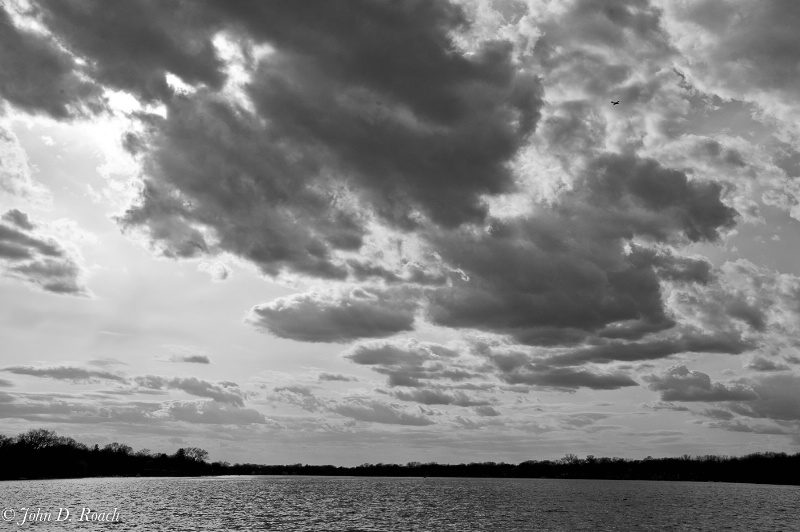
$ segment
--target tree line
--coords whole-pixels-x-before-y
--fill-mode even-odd
[[[115,442],[104,446],[89,446],[46,429],[32,429],[15,437],[0,436],[0,480],[118,476],[200,476],[223,475],[284,475],[466,477],[599,479],[739,482],[800,485],[800,453],[791,454],[770,452],[756,453],[738,457],[709,455],[697,456],[684,455],[676,458],[646,458],[642,460],[588,456],[582,459],[571,453],[558,460],[531,460],[516,464],[490,462],[462,464],[447,464],[412,462],[405,464],[364,464],[354,467],[296,464],[286,465],[234,464],[208,461],[208,451],[195,447],[182,447],[172,454],[153,452],[147,449],[135,451],[129,446]]]

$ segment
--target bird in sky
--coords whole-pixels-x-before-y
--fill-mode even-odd
[[[611,101],[612,105],[617,105],[621,102],[617,101]]]

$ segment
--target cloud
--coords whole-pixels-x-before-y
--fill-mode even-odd
[[[165,360],[176,363],[184,363],[207,364],[211,363],[210,357],[202,351],[204,350],[195,347],[171,344],[165,344],[160,346],[170,354]],[[156,357],[160,359],[165,359],[161,357]]]
[[[13,225],[0,225],[0,242],[3,245],[0,257],[7,260],[16,260],[33,258],[37,253],[49,257],[59,257],[63,252],[55,241],[41,239],[31,236],[26,232],[18,228],[18,224],[14,221]],[[4,221],[11,219],[11,216],[3,216]],[[9,211],[6,215],[17,212],[20,211]]]
[[[199,91],[193,98],[172,100],[168,106],[168,120],[150,116],[150,133],[139,141],[147,174],[140,200],[117,220],[128,233],[143,232],[160,254],[173,258],[191,258],[227,252],[253,263],[268,275],[292,272],[327,279],[341,279],[347,276],[347,268],[333,256],[336,250],[355,250],[361,246],[365,230],[356,210],[345,199],[337,200],[337,187],[324,181],[314,182],[314,164],[302,158],[295,161],[290,154],[281,151],[282,137],[267,129],[263,120],[229,104],[218,96]]]
[[[428,312],[434,323],[451,327],[469,327],[513,336],[522,343],[543,345],[577,343],[593,332],[633,339],[674,326],[675,322],[666,315],[659,279],[699,283],[709,282],[711,268],[705,260],[685,258],[626,243],[635,238],[654,243],[673,242],[716,241],[722,229],[734,227],[736,213],[721,202],[719,184],[689,181],[684,173],[660,166],[656,161],[629,156],[608,154],[594,159],[570,192],[565,192],[552,208],[538,208],[526,217],[492,221],[485,233],[468,230],[437,234],[432,239],[444,259],[464,272],[464,279],[455,279],[452,286],[431,291]]]
[[[0,219],[0,270],[7,277],[18,279],[52,293],[83,296],[88,295],[88,291],[82,280],[84,273],[76,258],[55,240],[38,234],[32,231],[34,225],[25,212],[13,209],[6,212]]]
[[[141,230],[166,256],[187,257],[226,251],[252,262],[270,276],[286,271],[339,280],[349,274],[341,255],[361,248],[370,217],[392,226],[408,229],[427,219],[446,227],[484,219],[487,211],[483,195],[498,195],[516,186],[508,164],[536,125],[541,99],[540,82],[513,59],[511,43],[492,40],[470,53],[459,50],[450,35],[469,24],[460,8],[450,3],[355,2],[333,12],[325,2],[315,2],[300,10],[287,4],[244,4],[234,7],[202,3],[156,18],[164,8],[150,8],[152,42],[136,55],[162,44],[164,53],[131,58],[133,48],[114,42],[136,33],[144,8],[130,7],[129,19],[93,5],[82,13],[48,2],[46,20],[56,34],[102,20],[114,26],[125,20],[125,36],[103,32],[103,48],[97,35],[83,37],[75,29],[68,34],[102,69],[117,69],[124,62],[135,75],[142,61],[146,70],[131,78],[141,82],[165,68],[191,82],[178,68],[199,58],[172,49],[193,38],[187,50],[205,51],[210,28],[229,31],[252,61],[244,67],[250,80],[243,86],[248,105],[235,105],[214,93],[215,76],[190,96],[165,100],[168,118],[143,117],[148,133],[129,139],[128,146],[142,156],[147,178],[140,201],[118,220],[129,231]],[[258,58],[250,46],[268,46],[271,51]],[[194,30],[186,30],[182,10],[189,10]],[[169,40],[159,37],[166,26],[170,28]],[[212,68],[215,62],[205,55],[203,64]],[[156,63],[175,58],[172,67]]]
[[[736,432],[777,435],[794,435],[799,434],[794,430],[759,424],[748,423],[741,420],[731,421],[725,420],[721,421],[706,423],[706,425],[712,428],[717,428],[729,431]]]
[[[381,340],[362,342],[346,350],[343,356],[356,364],[370,367],[374,371],[387,377],[389,386],[403,386],[416,387],[423,386],[423,381],[448,380],[457,382],[481,376],[476,367],[466,360],[461,360],[459,352],[450,347],[440,344],[420,342],[414,340],[398,339],[396,340]]]
[[[698,286],[692,291],[686,290],[682,298],[685,303],[697,305],[694,319],[701,325],[718,329],[725,324],[723,320],[732,318],[758,332],[763,332],[771,326],[786,329],[791,328],[793,319],[799,312],[793,302],[800,290],[800,278],[790,274],[781,274],[743,259],[724,263],[720,268],[720,274],[714,282],[705,287]]]
[[[106,424],[126,427],[133,426],[137,428],[167,426],[175,427],[176,422],[183,422],[193,424],[221,424],[232,425],[265,424],[269,423],[263,415],[253,409],[237,407],[212,401],[174,401],[161,403],[151,402],[131,402],[124,404],[106,401],[87,401],[79,397],[62,397],[51,394],[15,394],[11,399],[0,411],[0,418],[29,420],[34,423],[66,423],[84,425]]]
[[[729,407],[732,411],[740,415],[753,418],[766,418],[771,420],[796,422],[800,421],[800,396],[797,392],[800,381],[800,376],[789,374],[774,374],[763,376],[758,376],[749,381],[757,397],[751,401],[743,401],[732,403]]]
[[[99,370],[94,370],[71,366],[9,366],[1,369],[9,373],[69,381],[76,383],[82,383],[95,382],[99,380],[108,380],[118,382],[126,382],[127,378],[111,372]]]
[[[367,337],[383,337],[412,329],[416,307],[414,302],[403,299],[402,295],[373,289],[359,288],[345,293],[317,292],[298,294],[277,299],[270,303],[254,307],[248,320],[252,324],[279,337],[312,342],[344,342]]]
[[[229,404],[223,404],[213,401],[194,402],[190,401],[177,401],[170,403],[166,410],[169,416],[178,421],[184,421],[189,423],[241,425],[254,424],[266,424],[267,422],[263,414],[253,409]]]
[[[34,224],[30,220],[27,214],[17,209],[11,209],[1,216],[0,219],[18,227],[20,229],[29,231],[35,228]]]
[[[133,377],[132,381],[142,388],[151,390],[172,389],[180,390],[194,396],[211,398],[216,401],[238,407],[243,407],[244,401],[244,394],[234,383],[213,383],[193,377],[179,377],[169,378],[151,375]]]
[[[276,393],[268,396],[267,399],[295,406],[310,412],[317,412],[323,410],[327,410],[333,403],[315,396],[308,386],[289,386],[277,387],[272,390]]]
[[[371,423],[421,426],[435,423],[425,415],[422,410],[413,411],[395,404],[390,404],[377,400],[366,398],[349,398],[342,401],[316,396],[310,387],[296,385],[278,387],[274,388],[274,394],[268,396],[267,399],[298,407],[309,412],[329,412],[359,421]]]
[[[792,30],[800,19],[799,7],[790,0],[769,0],[755,4],[742,0],[730,0],[723,3],[702,0],[698,2],[658,2],[664,7],[669,30],[676,35],[675,41],[683,55],[682,67],[709,89],[724,97],[765,101],[772,99],[785,106],[796,105],[800,100],[799,81],[794,52],[800,44],[800,38]]]
[[[657,401],[657,402],[641,405],[644,407],[653,410],[665,410],[687,412],[691,410],[688,407],[667,402]]]
[[[0,7],[0,26],[4,29],[0,34],[0,68],[5,74],[0,82],[0,97],[23,110],[34,113],[42,113],[61,119],[99,111],[104,108],[100,88],[80,75],[77,61],[46,34],[18,28],[3,3]]]
[[[13,396],[13,400],[0,409],[0,417],[7,419],[21,419],[37,423],[63,423],[92,425],[101,424],[119,424],[148,425],[156,424],[160,421],[157,413],[163,406],[159,403],[130,402],[126,404],[110,403],[99,404],[95,401],[87,401],[72,397],[66,398],[51,394],[28,394]]]
[[[15,201],[23,200],[34,203],[46,204],[50,198],[46,190],[32,179],[29,161],[26,153],[15,134],[11,131],[0,125],[0,200],[10,198]],[[21,229],[27,229],[24,225]]]
[[[496,351],[487,348],[483,354],[489,360],[501,380],[508,384],[515,385],[521,384],[542,387],[547,387],[570,391],[580,388],[585,388],[601,390],[610,390],[639,385],[631,377],[621,371],[611,372],[594,371],[586,368],[562,367],[549,367],[547,362],[520,351]]]
[[[0,379],[0,387],[10,387],[14,386],[14,383],[5,379]]]
[[[324,148],[330,155],[327,162],[362,186],[378,214],[392,222],[408,226],[412,209],[418,209],[444,226],[482,218],[485,212],[479,196],[511,189],[513,179],[505,165],[537,122],[541,97],[538,81],[512,62],[512,46],[504,41],[487,42],[468,56],[456,48],[449,34],[469,24],[458,6],[449,3],[352,3],[344,14],[320,1],[307,11],[260,4],[257,13],[235,12],[256,36],[268,40],[276,52],[261,63],[249,93],[260,113],[271,118],[284,137],[302,147],[313,144]],[[280,28],[280,24],[297,29],[289,33]],[[318,46],[323,40],[336,46]]]
[[[166,74],[170,72],[189,84],[200,83],[219,89],[224,79],[222,64],[212,43],[213,30],[219,26],[212,14],[205,10],[202,4],[152,4],[136,1],[112,6],[101,1],[93,0],[80,4],[47,0],[35,0],[36,16],[72,53],[86,61],[84,73],[104,85],[135,94],[145,100],[167,98],[173,94],[167,83]]]
[[[737,212],[723,202],[723,186],[630,150],[612,153],[603,138],[613,119],[595,109],[594,97],[620,93],[630,107],[647,105],[675,74],[642,79],[641,60],[666,65],[674,54],[658,10],[641,1],[622,1],[601,7],[586,0],[521,16],[541,29],[525,46],[508,32],[467,42],[463,35],[478,35],[484,23],[453,3],[353,3],[333,13],[325,2],[315,2],[301,10],[286,3],[153,6],[136,2],[117,12],[94,0],[82,9],[49,0],[38,0],[37,20],[86,63],[82,74],[104,85],[164,104],[167,116],[139,113],[140,129],[126,136],[125,145],[141,162],[143,182],[140,199],[117,220],[128,233],[143,233],[157,252],[172,258],[200,258],[228,253],[251,262],[267,275],[293,273],[326,280],[420,282],[356,254],[386,230],[404,232],[431,258],[417,272],[434,265],[432,289],[413,293],[376,287],[343,288],[337,293],[302,293],[253,307],[249,322],[279,337],[311,342],[345,342],[361,338],[380,338],[412,329],[418,314],[441,326],[510,335],[522,344],[548,346],[603,344],[597,348],[656,357],[677,353],[683,337],[628,343],[677,326],[661,295],[664,282],[707,285],[714,277],[709,261],[682,256],[670,246],[716,241],[736,224]],[[497,217],[490,207],[499,196],[511,197],[531,180],[518,159],[531,154],[543,158],[573,151],[580,165],[565,161],[570,183],[523,215]],[[619,375],[557,369],[547,379],[615,386],[627,382]],[[243,57],[239,81],[228,80],[219,42],[223,38],[235,43]],[[731,302],[726,311],[756,327],[764,327],[750,307]],[[736,164],[736,152],[710,140],[703,148]],[[166,82],[168,72],[192,87],[179,96]],[[393,384],[418,378],[395,371]],[[568,84],[577,90],[570,100],[558,91]],[[566,24],[586,29],[578,35],[564,30]],[[149,36],[144,46],[130,47],[142,34]]]
[[[598,390],[612,390],[639,385],[631,377],[622,372],[596,372],[585,369],[563,368],[548,368],[548,369],[528,371],[516,371],[502,375],[503,380],[510,384],[523,384],[571,390],[586,388]]]
[[[208,273],[210,275],[213,282],[223,282],[229,279],[231,275],[231,271],[229,267],[223,263],[219,262],[213,262],[203,261],[198,266],[198,270]]]
[[[92,383],[105,380],[119,383],[125,385],[134,385],[133,388],[124,388],[116,389],[108,393],[115,395],[164,390],[179,390],[193,396],[209,398],[217,402],[241,409],[247,394],[241,390],[236,383],[225,381],[214,383],[193,377],[176,377],[170,378],[153,375],[143,375],[130,378],[109,371],[90,369],[73,366],[8,366],[0,370],[19,375],[24,375],[68,381],[74,383]]]
[[[726,384],[712,381],[706,373],[689,370],[685,365],[671,366],[661,375],[652,374],[644,377],[651,390],[660,392],[661,401],[676,401],[680,402],[695,401],[713,402],[728,401],[744,401],[757,399],[758,395],[753,389],[738,383]]]
[[[333,381],[352,382],[360,380],[356,377],[335,373],[321,372],[318,376],[318,381],[327,381],[329,382]]]
[[[346,417],[354,419],[358,421],[385,424],[390,424],[414,426],[423,426],[433,424],[433,421],[421,413],[410,412],[392,404],[388,404],[374,400],[355,399],[339,404],[331,408],[331,411]]]
[[[170,361],[175,362],[189,363],[206,364],[212,363],[207,355],[194,354],[196,355],[173,355],[170,357]]]
[[[781,371],[790,370],[789,366],[760,356],[756,356],[748,363],[746,367],[755,371],[765,372],[774,371]]]
[[[484,417],[494,417],[502,415],[500,411],[491,406],[478,406],[473,409],[477,415]]]
[[[13,113],[43,114],[65,123],[93,114],[123,119],[103,98],[127,94],[140,102],[122,143],[138,166],[139,196],[116,220],[125,233],[147,242],[155,254],[191,262],[218,282],[230,277],[229,259],[304,292],[252,306],[246,321],[263,332],[285,340],[350,344],[340,356],[385,378],[383,389],[355,389],[356,377],[314,369],[299,386],[292,376],[263,387],[272,406],[301,412],[304,419],[345,416],[354,421],[423,426],[445,417],[449,427],[484,429],[520,412],[537,391],[576,392],[575,399],[645,384],[661,399],[648,408],[691,412],[730,431],[791,431],[797,412],[790,393],[797,346],[800,278],[741,260],[723,262],[722,256],[762,245],[769,268],[789,268],[784,250],[768,239],[777,233],[789,244],[789,232],[772,228],[776,207],[797,215],[800,187],[793,183],[800,165],[791,131],[797,121],[796,8],[786,0],[708,2],[649,0],[482,2],[355,0],[339,6],[323,0],[255,2],[128,2],[32,0],[0,9],[0,69],[11,74],[0,81],[1,102]],[[211,399],[109,411],[108,418],[147,423],[180,419],[198,423],[264,423],[264,417],[243,408],[249,394],[231,383],[140,374],[96,394],[104,399],[143,394]],[[0,269],[4,274],[56,293],[85,294],[80,257],[21,208],[0,214]],[[36,194],[22,148],[11,132],[0,132],[0,192],[18,198]],[[745,354],[744,377],[719,383],[683,362],[704,353]],[[558,418],[550,429],[603,430],[597,412]],[[165,353],[174,362],[209,364],[202,351]],[[84,383],[116,368],[87,366],[71,380]],[[56,404],[50,419],[77,419],[76,405]],[[661,360],[681,357],[681,365],[643,378]],[[398,338],[415,331],[421,339],[461,339],[448,344]],[[61,366],[37,375],[70,380]],[[450,417],[456,407],[471,408],[472,416]],[[86,411],[87,419],[103,419],[100,408]],[[444,414],[425,405],[445,405]]]
[[[654,360],[668,357],[674,354],[686,352],[710,352],[738,354],[753,347],[753,344],[745,341],[736,336],[720,334],[685,333],[672,338],[659,340],[655,339],[641,342],[629,342],[611,341],[602,343],[598,345],[571,350],[544,358],[542,362],[552,365],[559,366],[579,365],[588,363],[605,364],[617,361],[628,361]]]
[[[472,398],[467,394],[462,391],[457,391],[449,393],[443,390],[433,389],[414,389],[409,391],[397,390],[392,390],[391,395],[396,398],[404,401],[415,402],[427,405],[452,405],[464,407],[475,406],[487,406],[491,404],[490,401]]]
[[[575,413],[572,413],[561,416],[561,423],[566,427],[572,429],[578,429],[587,427],[607,418],[610,417],[611,414],[599,412],[579,412]]]

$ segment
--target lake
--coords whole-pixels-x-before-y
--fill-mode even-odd
[[[209,531],[240,530],[305,531],[571,531],[726,530],[763,531],[800,530],[800,487],[743,484],[592,480],[258,476],[188,478],[104,478],[0,482],[0,504],[3,509],[0,529],[70,530]]]

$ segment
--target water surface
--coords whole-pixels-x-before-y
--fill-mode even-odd
[[[744,484],[595,480],[330,477],[250,476],[242,477],[170,478],[114,478],[0,482],[0,507],[17,512],[13,521],[0,521],[0,529],[59,530],[217,531],[236,530],[308,531],[565,531],[582,530],[649,531],[718,531],[722,530],[781,531],[800,530],[800,487]],[[78,522],[83,507],[118,518],[116,522]],[[50,511],[50,520],[20,523],[23,518],[23,508],[41,509],[40,516]],[[55,522],[60,508],[70,509],[70,522]]]

